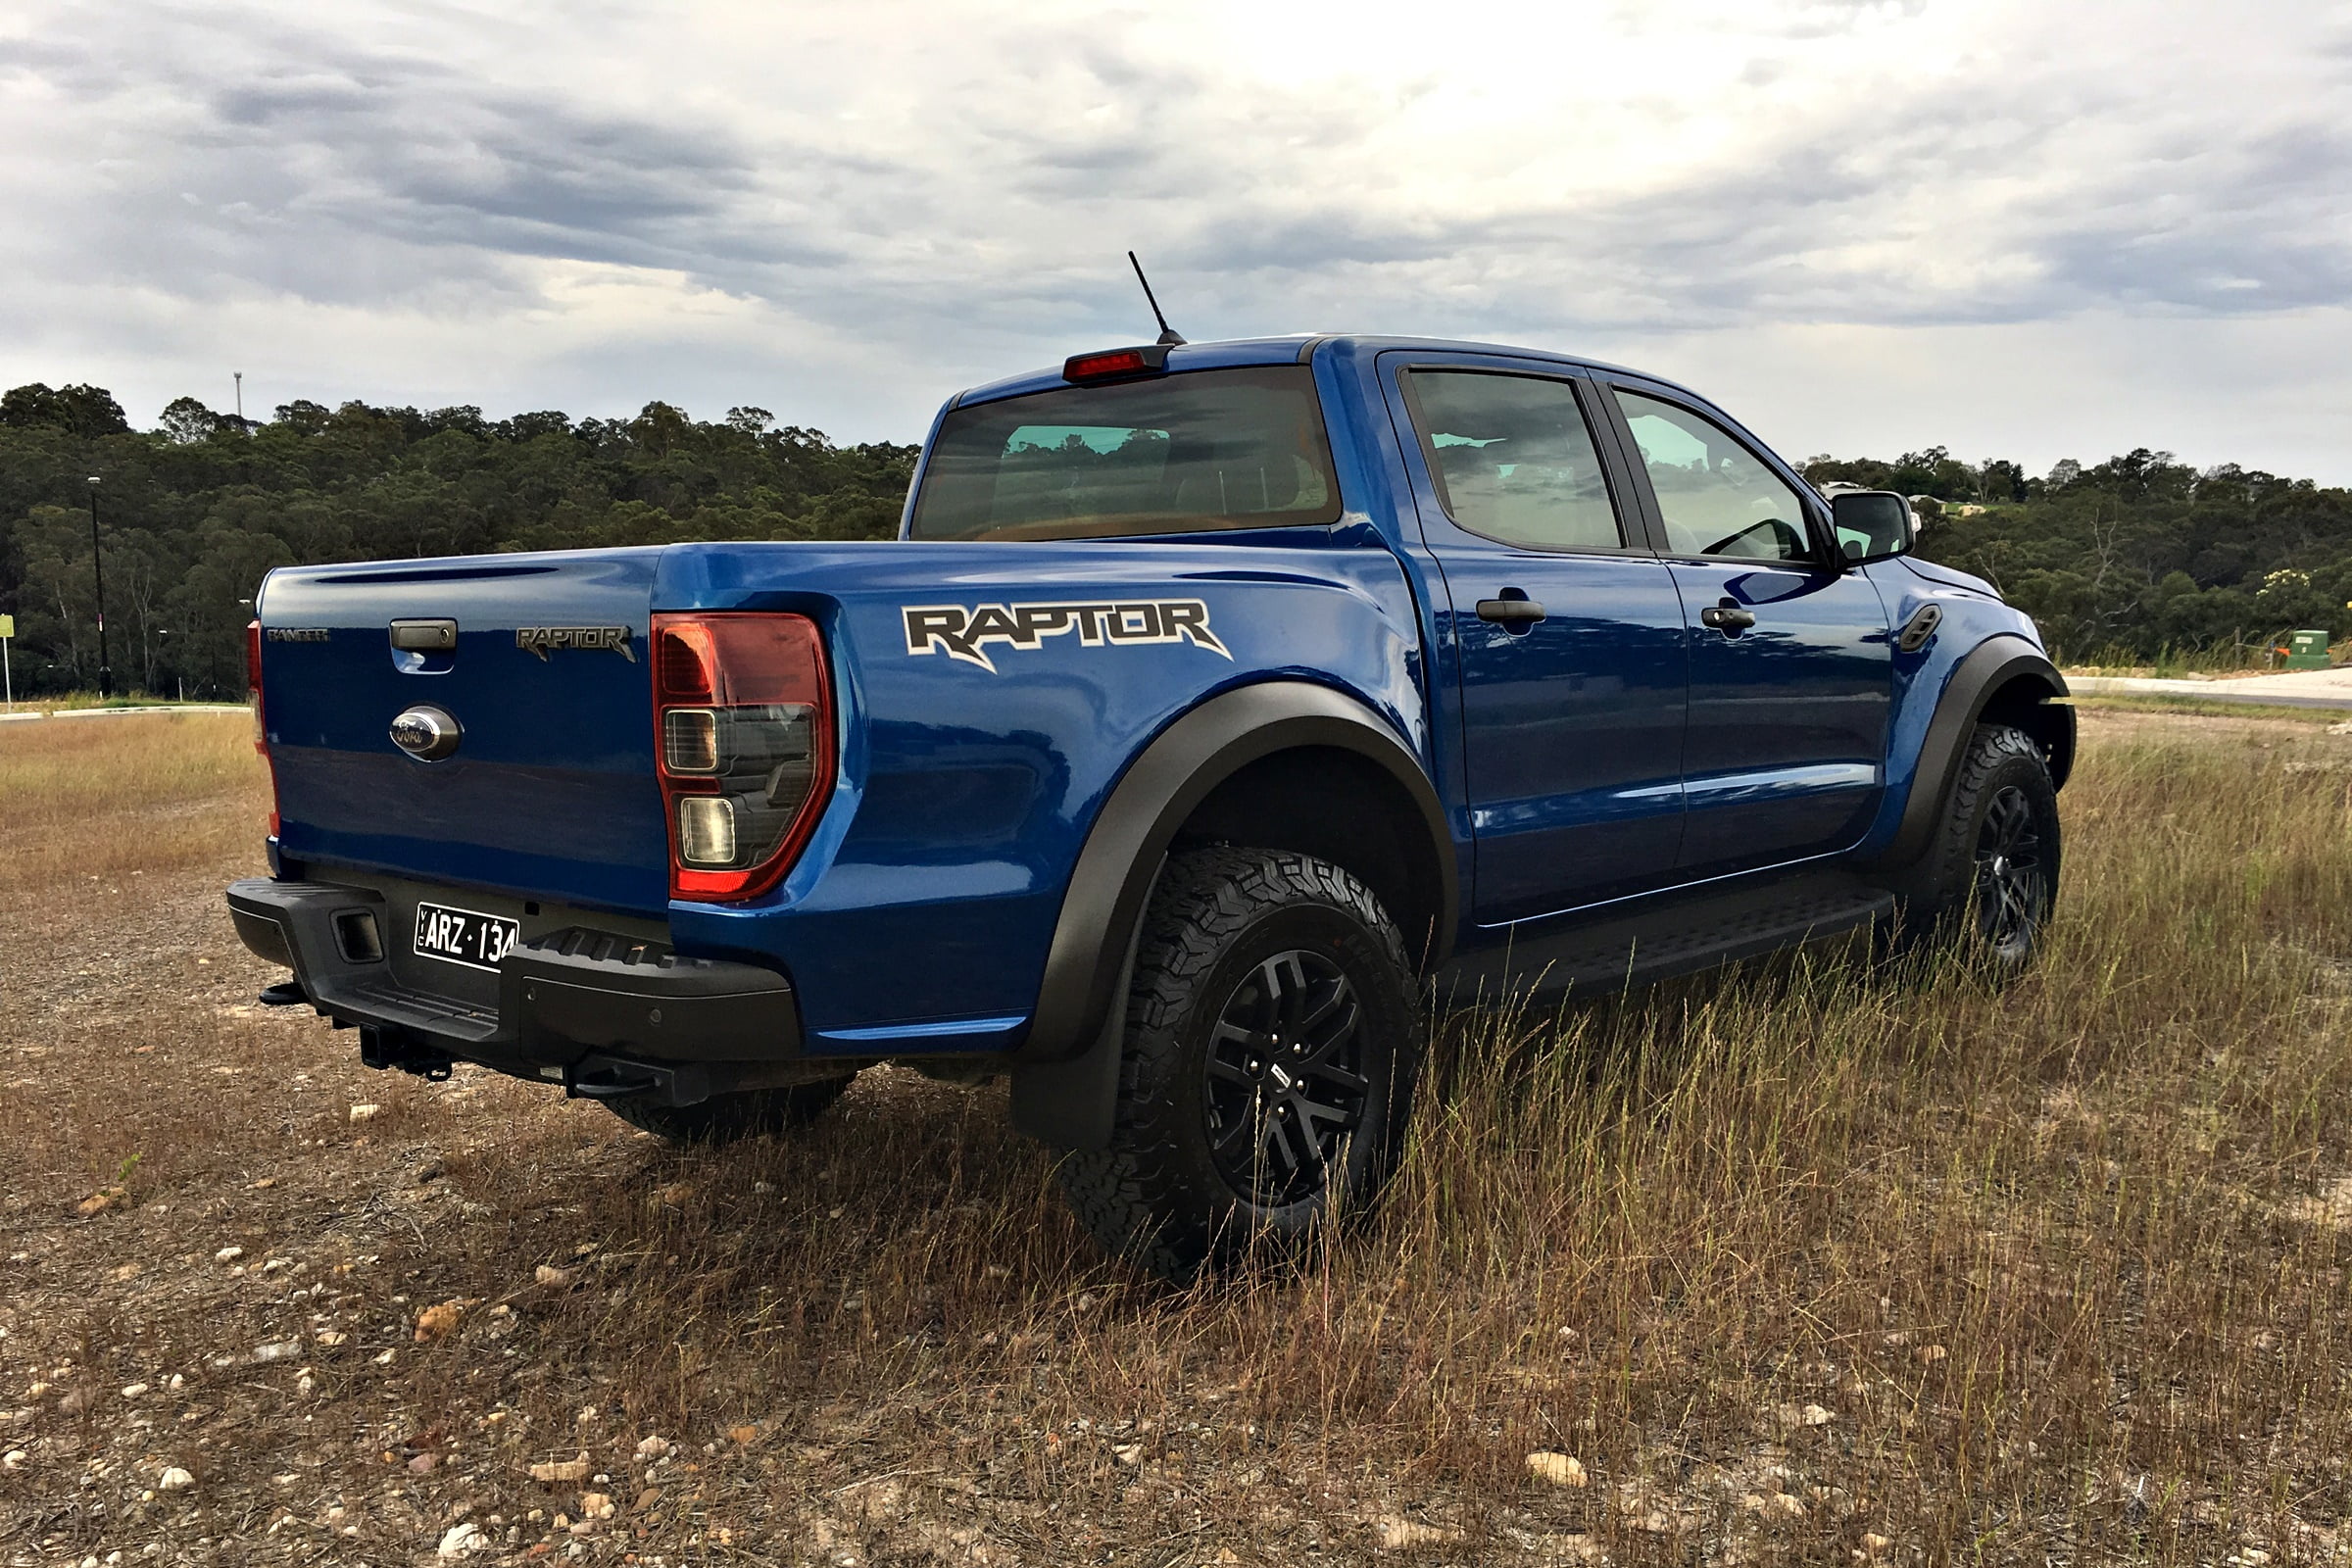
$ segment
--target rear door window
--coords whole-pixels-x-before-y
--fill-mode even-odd
[[[1440,498],[1452,520],[1467,531],[1506,544],[1547,551],[1620,550],[1627,545],[1594,444],[1571,381],[1535,376],[1423,368],[1411,372],[1411,389],[1424,451]]]
[[[1311,371],[1303,366],[1197,370],[1148,380],[1053,390],[949,411],[928,458],[909,531],[912,538],[939,540],[1036,539],[1160,534],[1237,528],[1331,524],[1341,515],[1338,488]]]

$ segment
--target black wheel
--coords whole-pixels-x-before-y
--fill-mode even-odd
[[[1987,724],[1978,727],[1964,756],[1945,817],[1920,866],[1900,916],[1898,948],[1945,947],[2000,979],[2016,974],[2032,961],[2056,902],[2062,844],[2055,790],[2044,758],[2028,735],[2010,726]]]
[[[713,1096],[693,1105],[671,1106],[638,1095],[603,1101],[612,1112],[633,1126],[679,1144],[713,1144],[783,1133],[808,1125],[830,1108],[851,1086],[855,1073],[798,1084]]]
[[[1387,1173],[1408,1107],[1421,1032],[1420,991],[1399,934],[1373,895],[1343,867],[1301,854],[1220,847],[1171,859],[1148,912],[1131,991],[1112,1147],[1066,1157],[1059,1178],[1078,1216],[1103,1245],[1176,1280],[1259,1239],[1295,1246],[1317,1234],[1335,1200],[1368,1201]]]

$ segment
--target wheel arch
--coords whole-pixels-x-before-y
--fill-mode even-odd
[[[1012,1066],[1015,1124],[1034,1137],[1067,1148],[1100,1148],[1109,1136],[1124,993],[1146,906],[1166,855],[1190,843],[1234,842],[1319,855],[1348,867],[1379,895],[1426,966],[1446,956],[1459,916],[1458,868],[1445,811],[1421,760],[1391,726],[1360,701],[1334,689],[1302,681],[1267,681],[1226,691],[1185,713],[1143,750],[1110,792],[1079,855],[1050,947],[1031,1030]]]
[[[1127,948],[1164,855],[1186,835],[1324,854],[1406,906],[1390,908],[1412,948],[1434,963],[1448,951],[1458,910],[1458,874],[1443,808],[1422,764],[1392,727],[1357,700],[1330,688],[1301,681],[1267,681],[1230,690],[1200,704],[1163,730],[1128,767],[1102,807],[1078,858],[1052,941],[1024,1059],[1051,1059],[1083,1050],[1098,1032],[1117,982],[1114,959]],[[1303,792],[1317,780],[1335,782],[1341,799],[1371,806],[1391,840],[1376,857],[1349,850],[1347,841],[1362,832],[1318,830],[1302,820]]]
[[[1944,686],[1927,730],[1900,823],[1880,863],[1891,868],[1905,867],[1925,852],[1947,805],[1968,739],[1980,722],[2013,724],[2034,741],[2049,767],[2054,786],[2062,787],[2072,769],[2076,748],[2076,717],[2063,677],[2040,650],[2024,637],[2005,634],[1986,639],[1958,662]]]

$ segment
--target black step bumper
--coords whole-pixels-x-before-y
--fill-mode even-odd
[[[802,1032],[795,996],[784,974],[756,965],[681,956],[655,943],[576,926],[527,934],[498,964],[495,1007],[403,984],[385,956],[384,945],[407,935],[385,920],[385,899],[372,889],[318,882],[252,879],[232,883],[225,896],[238,936],[257,955],[292,969],[312,1006],[337,1024],[371,1031],[379,1048],[469,1060],[507,1071],[575,1083],[612,1082],[613,1071],[641,1062],[652,1079],[688,1067],[732,1066],[723,1079],[757,1076],[757,1067],[800,1060]]]

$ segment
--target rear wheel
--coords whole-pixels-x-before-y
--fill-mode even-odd
[[[694,1104],[681,1106],[663,1103],[646,1096],[627,1096],[601,1102],[615,1115],[635,1127],[680,1144],[714,1144],[784,1133],[809,1125],[831,1107],[851,1086],[855,1073],[779,1087],[717,1095]]]
[[[1942,948],[2001,979],[2022,971],[2034,957],[2056,900],[2062,845],[2055,791],[2044,757],[2029,736],[2012,726],[1987,724],[1978,727],[1964,756],[1948,808],[1902,908],[1896,946],[1903,949]]]
[[[1347,870],[1311,856],[1222,847],[1171,859],[1151,906],[1133,979],[1112,1147],[1066,1157],[1059,1178],[1078,1216],[1103,1245],[1176,1280],[1259,1239],[1292,1246],[1315,1236],[1338,1200],[1367,1201],[1387,1173],[1407,1112],[1420,1036],[1419,989],[1398,932],[1372,894]]]

